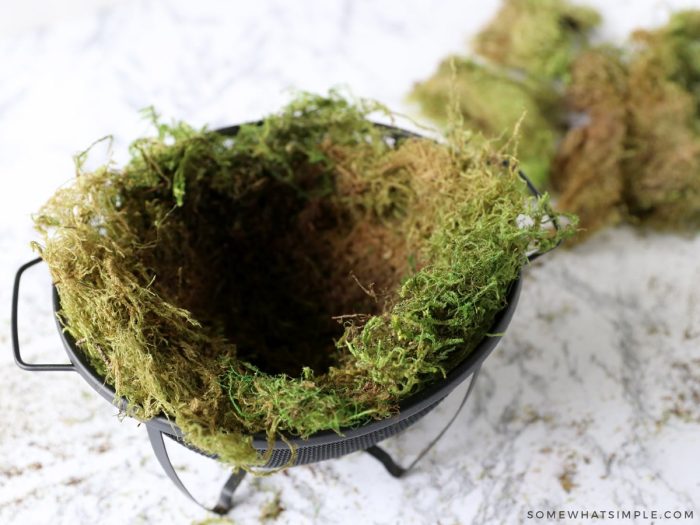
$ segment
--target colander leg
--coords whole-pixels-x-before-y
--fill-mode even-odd
[[[213,508],[207,507],[195,499],[183,484],[169,458],[165,445],[162,432],[147,425],[148,436],[157,459],[166,474],[182,493],[195,503],[206,510],[222,515],[226,514],[233,508],[233,496],[236,489],[238,487],[245,475],[245,471],[241,469],[231,475],[224,485],[221,491],[218,502]]]
[[[478,376],[481,366],[481,362],[475,369],[472,374],[470,382],[466,392],[457,410],[439,433],[418,455],[408,467],[403,467],[397,464],[391,456],[383,449],[375,445],[366,449],[366,452],[379,461],[391,475],[397,478],[401,478],[412,470],[416,465],[434,446],[443,436],[451,426],[458,416],[465,405],[471,393]]]

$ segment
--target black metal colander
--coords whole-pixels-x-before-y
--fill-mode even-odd
[[[358,451],[366,451],[379,460],[392,475],[399,477],[412,468],[438,440],[454,420],[471,392],[482,363],[500,341],[500,335],[489,335],[459,364],[447,376],[401,402],[398,413],[386,419],[371,422],[356,428],[342,429],[340,434],[330,430],[316,433],[305,439],[289,437],[286,442],[280,439],[276,440],[269,460],[263,468],[270,469],[288,465],[302,465],[337,458]],[[471,381],[457,412],[407,469],[398,466],[389,455],[375,444],[405,430],[428,413],[470,375]],[[64,330],[58,318],[60,299],[56,288],[52,287],[54,309],[58,330],[69,359],[70,364],[29,364],[22,359],[19,347],[17,312],[20,280],[23,273],[42,259],[35,259],[19,268],[15,278],[12,305],[12,338],[15,361],[20,368],[31,371],[53,371],[66,370],[78,372],[93,389],[109,402],[123,406],[124,400],[115,399],[115,391],[91,366],[69,333]],[[181,430],[162,415],[145,422],[149,437],[156,456],[167,475],[185,494],[199,504],[182,483],[169,459],[164,440],[166,436],[204,455],[209,455],[186,444]],[[519,276],[509,287],[506,306],[498,313],[488,334],[503,334],[510,322],[517,304],[521,288],[521,279]],[[224,486],[217,505],[210,510],[222,514],[231,510],[233,493],[245,474],[242,469],[231,476]],[[266,435],[253,435],[253,447],[262,452],[269,451]],[[414,134],[397,128],[383,126],[396,141]],[[218,130],[219,133],[234,135],[238,130],[238,126]],[[534,197],[540,195],[528,179],[521,173]],[[539,251],[529,255],[528,260],[533,260],[543,254]],[[293,456],[289,443],[296,449]],[[557,219],[551,218],[555,228]]]
[[[305,439],[292,437],[286,438],[296,449],[294,466],[337,458],[359,450],[365,450],[385,439],[401,432],[423,417],[463,381],[477,371],[483,361],[498,344],[499,336],[485,337],[474,351],[442,380],[401,402],[399,412],[392,417],[372,422],[357,428],[343,429],[340,435],[330,430],[316,433]],[[111,402],[115,401],[115,391],[92,367],[82,352],[78,349],[72,336],[64,330],[57,318],[58,328],[65,348],[73,367],[102,397]],[[522,282],[518,279],[510,288],[507,306],[498,316],[489,333],[501,334],[507,328],[516,306]],[[182,431],[163,415],[145,422],[150,432],[162,433],[184,444]],[[275,468],[289,464],[292,455],[288,444],[279,439],[275,442],[272,455],[265,468]],[[253,437],[253,447],[262,452],[269,450],[265,434],[258,434]],[[55,313],[60,311],[60,299],[54,287],[53,292]]]

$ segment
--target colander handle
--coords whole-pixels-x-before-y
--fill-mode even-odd
[[[528,189],[533,196],[538,199],[543,196],[542,194],[522,170],[518,170],[518,175],[526,184]],[[531,262],[555,248],[562,242],[560,240],[556,245],[548,250],[544,251],[537,250],[527,255],[528,262]],[[559,231],[559,224],[556,215],[547,214],[555,230]],[[503,165],[508,165],[506,160]]]
[[[11,333],[14,357],[17,366],[25,370],[32,371],[75,371],[74,364],[33,364],[25,362],[21,357],[19,345],[18,324],[18,309],[20,281],[23,273],[29,268],[42,261],[40,257],[26,263],[19,268],[15,276],[12,299],[11,322]]]
[[[221,490],[218,502],[214,507],[207,507],[197,500],[187,489],[178,475],[169,457],[165,444],[162,431],[147,424],[148,436],[157,459],[167,476],[185,496],[202,508],[220,515],[225,515],[233,508],[233,496],[235,491],[243,479],[246,473],[242,468],[232,474],[228,479]]]

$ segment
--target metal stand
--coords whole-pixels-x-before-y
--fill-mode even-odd
[[[199,502],[187,489],[182,482],[174,468],[169,458],[165,445],[162,432],[156,429],[147,426],[148,436],[157,459],[166,474],[175,485],[179,488],[182,493],[199,506],[205,509],[220,515],[226,515],[233,507],[233,496],[235,491],[245,476],[246,472],[241,469],[231,475],[222,488],[217,504],[212,508],[206,506]]]
[[[443,436],[451,426],[458,416],[465,405],[471,393],[479,373],[481,365],[479,364],[472,374],[468,388],[458,408],[451,418],[438,434],[418,455],[407,467],[403,467],[397,464],[391,456],[383,449],[376,445],[369,448],[365,451],[379,461],[393,477],[400,478],[409,473]]]
[[[231,475],[222,488],[217,505],[212,508],[205,506],[194,497],[183,484],[171,462],[166,449],[163,434],[160,430],[147,426],[148,436],[157,459],[166,474],[182,493],[202,508],[221,515],[227,514],[233,507],[233,494],[247,473],[241,469]],[[406,468],[398,465],[388,453],[378,446],[369,447],[366,451],[380,462],[391,475],[397,478],[401,478],[410,472],[416,465],[437,443],[451,426],[465,405],[471,393],[479,373],[481,365],[478,365],[472,375],[466,392],[457,410],[443,428]]]

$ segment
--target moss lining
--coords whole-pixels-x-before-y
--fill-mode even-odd
[[[439,378],[478,344],[505,303],[507,287],[517,276],[532,245],[546,249],[571,232],[569,228],[555,234],[543,227],[550,209],[546,199],[529,199],[513,161],[504,169],[502,154],[474,144],[466,132],[455,129],[446,145],[422,139],[398,139],[366,118],[375,112],[389,113],[375,102],[353,102],[333,92],[327,97],[302,94],[277,114],[267,117],[261,125],[246,125],[232,138],[183,125],[158,125],[159,136],[134,141],[131,161],[121,170],[108,165],[88,173],[80,169],[74,184],[58,191],[34,219],[45,244],[38,249],[49,266],[61,298],[61,319],[99,372],[129,401],[128,413],[144,420],[162,413],[174,420],[190,443],[235,465],[260,465],[266,460],[251,447],[251,433],[265,432],[270,440],[286,436],[307,436],[319,430],[357,426],[395,413],[399,401]]]

